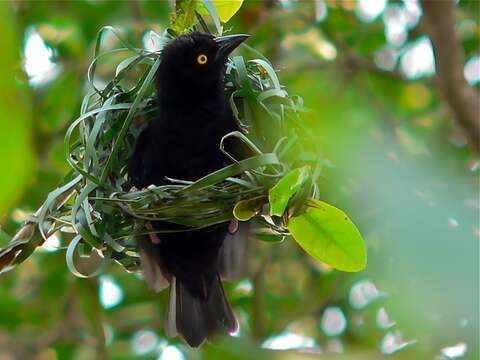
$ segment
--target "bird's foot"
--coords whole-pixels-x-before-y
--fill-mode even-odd
[[[150,233],[152,234],[149,234],[150,240],[151,238],[152,243],[156,244],[160,244],[161,241],[158,235],[159,234],[154,233]],[[154,228],[151,222],[147,222],[146,221],[145,226],[148,230],[154,230]]]
[[[230,234],[235,234],[237,232],[239,225],[238,221],[237,220],[233,220],[229,223],[228,228],[228,230]]]

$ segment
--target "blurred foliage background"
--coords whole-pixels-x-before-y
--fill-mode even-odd
[[[166,295],[149,292],[140,276],[126,273],[114,263],[97,279],[77,279],[66,269],[64,248],[69,239],[54,235],[35,255],[13,271],[0,275],[0,359],[214,359],[301,358],[340,359],[477,359],[479,355],[479,188],[478,89],[480,81],[480,1],[432,1],[424,6],[415,0],[327,0],[307,1],[281,0],[247,1],[225,28],[250,34],[249,44],[269,57],[290,93],[302,96],[309,111],[302,118],[321,148],[325,165],[319,184],[322,199],[345,210],[363,233],[370,253],[367,269],[359,274],[341,273],[311,259],[292,241],[275,244],[252,241],[248,273],[243,280],[225,285],[241,325],[236,337],[205,346],[196,352],[175,340],[165,340],[162,327]],[[0,3],[0,48],[0,247],[4,246],[23,220],[40,206],[49,191],[55,188],[69,169],[63,154],[63,135],[71,120],[77,117],[86,85],[85,76],[98,30],[105,25],[115,25],[136,47],[152,47],[151,29],[159,33],[169,24],[171,1],[108,1],[80,0],[76,1],[5,1]],[[104,47],[116,46],[114,37],[104,37]],[[97,71],[109,72],[112,66],[104,63]]]

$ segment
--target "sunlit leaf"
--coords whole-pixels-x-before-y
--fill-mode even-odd
[[[248,221],[262,210],[263,205],[267,202],[267,196],[260,196],[250,199],[242,200],[236,204],[233,210],[233,213],[236,219],[242,221]]]
[[[175,2],[176,10],[174,15],[171,21],[171,27],[178,33],[182,33],[188,30],[194,24],[195,18],[195,8],[198,6],[196,1],[190,0],[180,0]]]
[[[212,0],[210,1],[215,7],[218,18],[224,23],[228,22],[238,11],[242,5],[243,0]],[[204,5],[199,3],[198,8],[199,12],[203,15],[209,14],[209,12]]]
[[[303,214],[290,218],[288,228],[293,237],[302,248],[311,256],[341,271],[353,272],[362,270],[366,265],[366,251],[364,242],[361,235],[356,227],[346,215],[344,212],[333,206],[321,201],[315,200],[308,200],[307,207]]]
[[[287,206],[290,199],[302,186],[310,176],[311,172],[309,166],[303,166],[293,170],[283,177],[274,187],[270,189],[269,193],[270,211],[270,215],[282,216]]]

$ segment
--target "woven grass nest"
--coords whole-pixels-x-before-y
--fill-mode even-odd
[[[161,50],[152,52],[134,47],[126,42],[114,27],[105,27],[99,32],[92,62],[88,70],[89,90],[82,103],[79,117],[71,123],[65,137],[65,154],[71,169],[58,188],[51,192],[39,210],[30,217],[6,248],[0,251],[0,272],[8,270],[24,260],[52,234],[58,231],[71,233],[71,239],[66,249],[66,261],[71,272],[80,277],[97,275],[110,258],[117,261],[128,271],[138,270],[139,262],[134,236],[149,233],[144,223],[150,220],[162,220],[165,227],[154,232],[180,231],[178,225],[183,225],[185,230],[198,229],[231,220],[254,222],[254,233],[259,240],[280,241],[290,233],[308,253],[342,270],[353,271],[364,267],[365,259],[363,242],[354,225],[348,240],[354,245],[352,250],[331,261],[332,255],[319,253],[307,243],[315,237],[299,221],[313,222],[306,218],[308,210],[332,212],[328,205],[319,201],[316,180],[319,175],[321,162],[314,158],[299,160],[297,154],[306,154],[298,138],[308,136],[298,115],[304,110],[302,98],[288,94],[268,60],[248,45],[242,45],[246,54],[252,54],[254,58],[248,60],[241,56],[235,56],[228,61],[225,82],[231,108],[241,130],[226,134],[218,148],[230,159],[231,164],[194,182],[172,179],[168,185],[150,187],[140,190],[128,188],[127,165],[141,124],[156,115],[155,89],[152,83],[161,60]],[[238,161],[225,151],[222,142],[226,140],[243,142],[256,155]],[[100,61],[114,64],[111,79],[100,89],[95,86],[97,65]],[[97,269],[86,273],[79,270],[78,261],[93,254],[103,259]],[[118,38],[123,47],[101,52],[101,38],[106,31]],[[166,30],[162,35],[153,33],[160,44],[165,44],[174,36]],[[288,226],[291,218],[298,219],[296,225]],[[340,212],[337,217],[348,219]]]

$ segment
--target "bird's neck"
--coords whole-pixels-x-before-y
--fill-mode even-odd
[[[177,113],[185,110],[189,112],[205,108],[207,106],[214,104],[217,106],[223,105],[226,101],[226,97],[223,82],[219,82],[206,86],[203,83],[201,86],[197,86],[193,83],[183,85],[178,83],[173,86],[169,84],[161,84],[157,87],[158,97],[158,103],[162,112],[168,111],[172,111]]]

